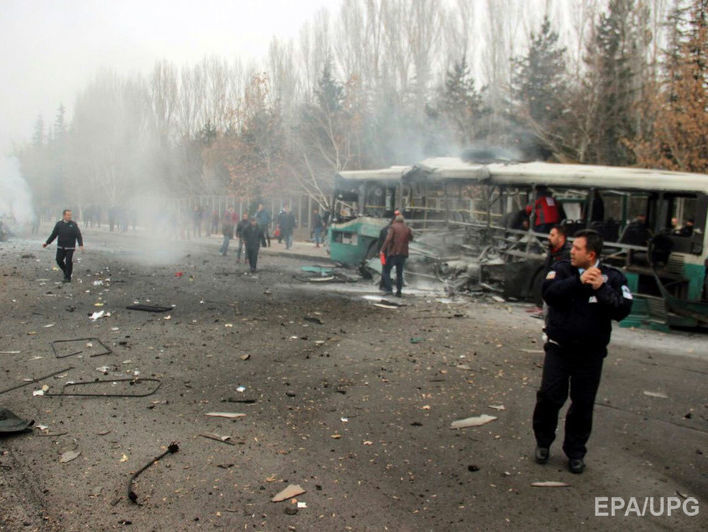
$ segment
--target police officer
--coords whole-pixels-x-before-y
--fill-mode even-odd
[[[66,208],[63,212],[63,219],[57,222],[51,234],[43,245],[45,249],[58,236],[56,259],[58,265],[64,274],[63,282],[67,283],[71,281],[73,266],[73,256],[77,240],[81,250],[83,251],[83,241],[82,236],[77,224],[72,219],[72,211]]]
[[[586,444],[591,432],[593,408],[611,332],[611,320],[621,321],[631,312],[632,296],[623,273],[600,263],[599,257],[602,249],[602,237],[594,230],[582,230],[577,232],[570,252],[571,260],[557,262],[548,273],[543,284],[543,297],[549,307],[546,331],[549,341],[544,345],[545,355],[542,379],[533,416],[533,428],[537,444],[535,456],[536,463],[545,464],[549,458],[549,449],[555,437],[559,411],[566,401],[570,387],[571,404],[566,417],[563,450],[569,460],[568,467],[572,473],[581,474],[585,467]]]

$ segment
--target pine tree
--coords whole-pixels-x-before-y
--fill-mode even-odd
[[[456,141],[465,147],[480,137],[480,128],[479,119],[482,114],[482,100],[480,94],[477,90],[466,58],[464,54],[460,61],[456,61],[451,69],[447,71],[444,84],[436,111],[443,116],[453,129]]]
[[[562,119],[567,106],[568,83],[565,58],[566,48],[559,45],[559,34],[552,30],[549,18],[545,16],[538,34],[532,33],[529,49],[525,56],[513,60],[514,72],[512,79],[512,99],[514,110],[514,120],[523,126],[530,128],[540,151],[554,154],[557,158],[565,151]]]
[[[638,81],[636,69],[641,60],[637,43],[637,28],[635,24],[635,0],[610,0],[608,11],[601,15],[589,47],[586,62],[590,73],[586,81],[594,95],[594,115],[591,122],[590,142],[585,162],[615,165],[628,165],[634,162],[633,152],[627,147],[626,142],[635,138],[636,122],[633,118],[639,93],[637,85]]]

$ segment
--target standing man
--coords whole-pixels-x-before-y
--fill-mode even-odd
[[[548,190],[546,186],[541,185],[536,187],[537,197],[533,205],[528,205],[525,210],[529,216],[533,211],[534,219],[534,226],[533,231],[541,233],[548,233],[553,226],[560,223],[563,217],[561,208],[555,199]]]
[[[322,241],[322,234],[324,227],[323,217],[319,214],[319,210],[316,206],[313,210],[312,221],[312,227],[314,240],[317,248],[319,248]]]
[[[230,241],[234,236],[234,227],[232,219],[232,214],[230,210],[231,209],[227,209],[223,216],[222,227],[223,240],[222,245],[219,251],[223,255],[221,256],[226,256],[230,242]]]
[[[561,261],[569,261],[571,248],[570,244],[567,240],[566,231],[565,227],[561,225],[554,225],[550,231],[548,239],[549,249],[545,262],[544,267],[546,273],[550,270],[553,265]]]
[[[533,428],[536,440],[535,461],[543,465],[549,460],[549,449],[555,437],[559,411],[565,403],[570,388],[571,405],[566,416],[563,450],[569,460],[568,467],[572,473],[581,474],[585,467],[586,443],[591,433],[593,408],[611,333],[611,320],[621,321],[631,312],[632,296],[624,276],[620,271],[601,264],[599,258],[603,244],[602,237],[594,230],[581,230],[576,233],[570,254],[572,260],[557,262],[548,273],[543,284],[543,297],[549,307],[546,330],[548,341],[544,346],[545,354],[542,379],[533,416]]]
[[[242,251],[244,250],[244,239],[243,232],[245,228],[249,226],[250,222],[247,213],[243,213],[241,219],[236,226],[236,236],[239,240],[237,255],[237,263],[240,263]],[[244,263],[246,260],[246,254],[244,257]]]
[[[262,239],[262,233],[256,218],[252,217],[248,225],[242,230],[242,238],[245,243],[246,251],[251,273],[255,273],[256,270],[258,254]]]
[[[41,246],[45,248],[58,237],[56,259],[58,265],[64,274],[63,282],[67,283],[71,282],[73,266],[73,254],[78,240],[79,248],[83,251],[83,241],[81,233],[77,224],[72,219],[72,211],[66,208],[63,212],[63,219],[57,222],[52,232],[45,243]]]
[[[270,247],[270,243],[269,228],[271,221],[271,216],[270,212],[265,209],[263,204],[258,204],[256,215],[256,219],[258,224],[261,231],[262,237],[261,245],[264,247]]]
[[[396,297],[402,297],[403,273],[404,265],[409,253],[409,242],[413,240],[413,235],[412,230],[405,224],[403,215],[398,214],[395,218],[388,231],[388,234],[381,249],[386,257],[386,267],[384,271],[384,291],[389,294],[392,293],[392,287],[390,275],[391,270],[395,265],[396,271]]]
[[[285,206],[282,218],[279,223],[282,237],[285,241],[286,249],[291,249],[293,244],[293,232],[297,225],[296,220],[294,216],[290,211],[289,206]]]

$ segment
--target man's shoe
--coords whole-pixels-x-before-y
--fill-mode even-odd
[[[550,454],[549,452],[549,448],[545,447],[537,446],[535,450],[535,459],[536,463],[541,464],[545,464],[548,462]]]
[[[585,466],[583,459],[576,458],[574,459],[570,459],[568,463],[568,468],[570,472],[575,474],[579,474],[583,473]]]
[[[395,297],[397,297],[401,298],[402,296],[401,291],[397,291],[395,294]]]
[[[70,283],[71,281],[71,279],[69,278],[65,278],[61,281],[64,283]]]

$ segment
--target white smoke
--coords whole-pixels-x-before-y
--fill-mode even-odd
[[[34,211],[31,192],[20,171],[19,162],[13,155],[9,157],[0,158],[0,218],[4,221],[11,225],[20,225],[30,224],[35,216]]]

